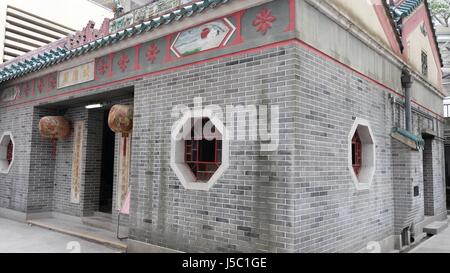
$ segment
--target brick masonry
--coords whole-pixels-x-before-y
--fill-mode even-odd
[[[133,146],[132,197],[131,238],[184,251],[239,251],[320,252],[352,251],[365,247],[368,241],[380,240],[394,234],[406,224],[423,221],[423,197],[409,200],[393,196],[413,194],[413,185],[421,185],[422,164],[422,153],[410,151],[390,138],[389,134],[395,120],[387,91],[300,47],[282,47],[277,49],[251,54],[240,60],[231,58],[194,67],[179,72],[143,80],[135,89],[136,113],[135,142]],[[201,96],[206,102],[223,106],[227,104],[278,104],[281,111],[281,144],[278,152],[266,154],[258,152],[258,142],[231,142],[231,168],[210,193],[186,191],[181,187],[169,166],[170,126],[174,121],[170,117],[170,109],[177,104],[190,104],[195,96]],[[369,120],[374,131],[377,148],[377,170],[372,190],[357,192],[352,183],[347,165],[347,138],[355,116]],[[428,120],[416,114],[415,125],[417,131],[429,126]],[[442,199],[439,205],[442,213]],[[406,213],[407,219],[401,220]]]
[[[30,157],[32,130],[33,119],[31,118],[33,115],[33,107],[24,107],[22,108],[13,110],[6,112],[0,109],[0,127],[2,132],[7,131],[12,131],[16,145],[15,146],[15,161],[8,175],[0,174],[0,207],[11,209],[22,212],[27,212],[28,177],[30,172]]]

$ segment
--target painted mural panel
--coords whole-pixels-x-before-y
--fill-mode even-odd
[[[185,56],[220,47],[221,46],[226,45],[233,34],[236,30],[236,28],[228,19],[224,18],[224,19],[214,21],[180,32],[173,43],[171,49],[177,57]]]
[[[74,126],[74,138],[73,151],[72,166],[71,197],[71,203],[79,204],[80,202],[81,185],[82,169],[82,152],[83,140],[84,130],[85,126],[84,121],[77,121]]]

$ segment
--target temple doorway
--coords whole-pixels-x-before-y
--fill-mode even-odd
[[[102,150],[101,171],[100,187],[99,196],[99,211],[105,213],[112,213],[113,201],[114,176],[115,142],[115,133],[109,128],[108,123],[108,119],[109,109],[104,111],[103,126],[102,128],[103,132]]]

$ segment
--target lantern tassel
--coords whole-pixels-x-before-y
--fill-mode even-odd
[[[126,157],[127,149],[127,142],[128,134],[122,134],[123,140],[124,141],[123,144],[123,156]]]
[[[52,140],[52,154],[55,158],[56,157],[57,151],[57,139],[55,138],[53,139]]]

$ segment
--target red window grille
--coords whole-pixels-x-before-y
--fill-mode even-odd
[[[194,130],[192,130],[191,137],[192,140],[185,140],[185,161],[197,179],[197,182],[205,182],[209,181],[214,174],[221,165],[222,151],[222,141],[215,139],[210,141],[204,138],[200,140],[195,140],[194,135]],[[203,127],[210,120],[208,119],[203,119]],[[213,127],[212,131],[214,132],[215,128]]]
[[[8,165],[10,165],[12,161],[13,157],[13,144],[11,140],[10,140],[7,146],[7,150],[6,159],[8,163]]]
[[[359,175],[362,165],[362,143],[360,138],[358,132],[356,132],[352,140],[352,164],[354,171],[356,175]]]

